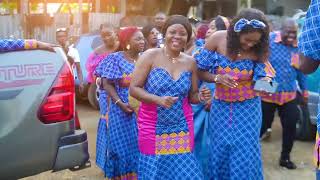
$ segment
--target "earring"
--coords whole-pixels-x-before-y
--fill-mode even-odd
[[[127,51],[128,50],[130,50],[130,48],[131,48],[129,44],[126,46]]]

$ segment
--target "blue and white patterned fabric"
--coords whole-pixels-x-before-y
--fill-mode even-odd
[[[259,180],[263,179],[263,174],[261,158],[261,152],[259,140],[259,136],[262,119],[261,102],[261,98],[256,95],[253,91],[253,85],[246,86],[235,93],[227,93],[218,94],[226,90],[229,92],[228,88],[218,83],[215,90],[215,96],[211,106],[208,128],[208,151],[209,156],[208,169],[208,179],[212,180],[228,179],[241,180],[250,179]],[[199,69],[205,71],[213,72],[216,74],[221,74],[226,73],[234,76],[238,73],[238,80],[239,86],[243,81],[249,83],[255,80],[268,76],[268,71],[273,72],[262,63],[257,63],[249,59],[232,61],[225,56],[216,52],[205,49],[195,56]]]
[[[107,114],[108,106],[107,93],[101,86],[99,89],[99,100],[100,116],[98,124],[97,132],[96,149],[96,163],[99,168],[101,168],[104,173],[105,173],[105,167],[107,159],[107,154],[108,132],[107,123],[108,119]],[[97,77],[101,77],[101,75],[103,71],[102,66],[97,66],[95,71],[94,73]]]
[[[197,158],[202,167],[203,173],[203,174],[207,174],[208,164],[208,135],[207,131],[208,125],[210,118],[210,111],[205,110],[205,104],[201,103],[197,104],[192,104],[192,108],[194,116],[194,135],[195,147],[194,151]],[[199,87],[200,89],[203,85],[204,86],[210,89],[212,94],[214,93],[215,85],[214,83],[201,82]]]
[[[261,21],[254,19],[250,20],[250,21],[244,18],[240,18],[242,19],[239,19],[236,23],[234,27],[234,31],[237,32],[241,32],[246,26],[250,26],[256,29],[262,29],[266,27],[266,25]]]
[[[140,180],[179,180],[183,179],[198,180],[204,179],[203,178],[202,170],[193,152],[193,135],[193,125],[188,123],[184,109],[183,101],[187,100],[191,85],[191,79],[192,73],[187,71],[182,72],[179,78],[175,80],[169,73],[168,71],[162,68],[153,68],[149,74],[145,86],[145,90],[150,93],[159,96],[168,96],[179,97],[179,99],[175,102],[171,108],[166,108],[159,106],[156,107],[156,122],[154,122],[155,130],[155,135],[159,138],[164,138],[169,136],[173,137],[167,145],[163,145],[162,147],[156,146],[158,149],[155,154],[146,154],[140,151],[138,178]],[[166,146],[174,147],[176,145],[180,146],[182,143],[186,143],[185,150],[184,148],[172,150]],[[148,132],[153,130],[139,128],[139,135],[143,131]],[[189,135],[179,140],[180,133],[187,134]],[[148,122],[143,122],[139,120],[139,125]]]
[[[136,177],[137,167],[137,160],[139,155],[137,139],[137,130],[136,117],[135,113],[129,114],[125,113],[121,108],[112,101],[111,100],[108,114],[107,135],[107,150],[106,157],[107,161],[104,168],[107,178],[114,179],[120,179],[131,178]],[[125,103],[128,103],[129,93],[129,86],[123,86],[122,81],[126,78],[131,75],[134,69],[134,64],[125,59],[123,52],[117,52],[111,54],[104,59],[99,65],[100,67],[96,68],[102,70],[101,77],[109,80],[114,82],[116,91],[121,100]]]
[[[298,41],[299,49],[305,56],[314,59],[312,60],[320,61],[320,1],[318,0],[312,0],[308,10],[303,28]],[[319,104],[318,113],[318,118],[317,127],[319,133],[320,131],[320,106]]]
[[[107,146],[108,142],[107,121],[107,107],[108,109],[107,100],[107,94],[105,90],[100,90],[99,93],[99,101],[100,113],[100,117],[98,125],[97,133],[96,148],[96,162],[97,166],[103,170],[105,174],[105,172],[104,170],[107,158]]]
[[[139,180],[202,180],[203,178],[202,171],[200,167],[194,154],[192,153],[183,153],[185,154],[167,155],[147,155],[141,154],[139,158],[139,170],[138,172]]]
[[[260,97],[256,97],[256,98],[242,102],[236,102],[232,103],[219,100],[213,100],[211,108],[211,114],[208,127],[209,145],[208,147],[209,151],[209,163],[208,167],[209,171],[209,179],[218,179],[243,180],[250,179],[259,180],[263,179],[263,173],[261,157],[261,149],[259,141],[259,136],[262,118],[261,105],[261,101]]]
[[[295,42],[292,46],[284,45],[282,39],[280,31],[270,33],[270,50],[269,61],[276,72],[277,76],[276,75],[275,80],[279,85],[275,93],[270,96],[266,95],[262,96],[262,100],[266,102],[273,103],[280,105],[293,101],[296,97],[297,85],[297,81],[302,92],[303,96],[307,97],[308,96],[306,80],[306,76],[299,70],[299,59],[298,48]]]
[[[202,167],[203,173],[203,174],[207,174],[208,164],[208,141],[207,130],[208,124],[210,117],[210,112],[206,109],[206,105],[202,103],[198,103],[200,104],[192,104],[192,108],[194,116],[194,131],[195,143],[195,147],[194,151],[196,156]],[[195,43],[195,47],[192,53],[193,56],[200,53],[203,48],[205,44],[205,40],[203,39],[197,39]],[[203,86],[204,86],[210,89],[212,94],[214,94],[215,84],[213,83],[209,83],[201,81],[199,81],[199,89]]]
[[[274,69],[276,70],[276,74],[275,81],[279,83],[279,85],[276,91],[279,92],[296,92],[297,90],[297,85],[296,81],[298,81],[300,88],[302,91],[306,90],[306,77],[301,71],[297,69],[294,65],[293,59],[298,58],[298,48],[293,46],[287,46],[281,43],[281,40],[279,42],[275,40],[279,35],[281,39],[281,36],[280,33],[274,33],[274,32],[270,34],[270,50],[269,61]]]
[[[320,1],[318,0],[311,0],[311,3],[308,10],[303,28],[298,41],[299,49],[303,55],[312,59],[316,61],[320,61]],[[319,156],[320,144],[319,138],[320,126],[320,102],[318,105],[317,126],[317,133],[315,146],[314,153],[314,162],[317,168],[318,168],[317,173],[317,179],[320,179],[319,176],[319,166],[320,158],[319,160],[320,154]]]
[[[15,39],[17,40],[11,39],[0,39],[0,52],[5,52],[15,50],[19,50],[24,49],[25,45],[25,40],[21,39]]]
[[[318,0],[311,0],[311,4],[310,5],[306,16],[305,21],[301,34],[300,33],[298,44],[299,42],[299,48],[302,53],[306,56],[316,60],[320,60],[320,1]]]

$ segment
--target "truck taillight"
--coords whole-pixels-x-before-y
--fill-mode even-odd
[[[40,106],[38,113],[38,117],[43,123],[47,124],[65,121],[71,120],[74,116],[75,112],[75,85],[73,75],[69,66],[65,64],[60,71],[58,75],[43,102]]]

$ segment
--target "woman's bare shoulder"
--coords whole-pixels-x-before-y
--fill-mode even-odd
[[[156,60],[157,58],[161,52],[161,49],[159,48],[155,48],[153,49],[149,49],[143,52],[139,59],[139,61],[147,62],[153,64],[155,58]]]
[[[216,51],[221,43],[222,42],[226,40],[227,35],[227,31],[225,30],[221,31],[218,31],[214,33],[210,36],[206,42],[205,47],[206,48],[210,50],[212,50]]]
[[[196,65],[196,61],[195,61],[194,57],[191,56],[185,53],[181,53],[181,58],[183,63],[185,63],[191,67]]]

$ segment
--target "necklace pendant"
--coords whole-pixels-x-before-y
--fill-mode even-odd
[[[175,64],[176,63],[176,59],[172,59],[172,63]]]

